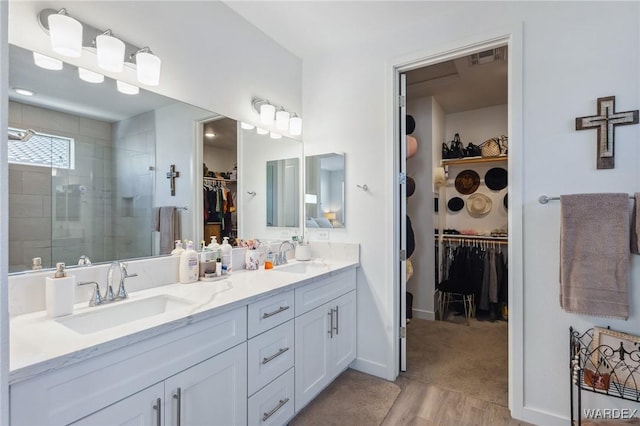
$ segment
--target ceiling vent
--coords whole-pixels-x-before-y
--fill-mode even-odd
[[[501,61],[506,60],[507,52],[506,45],[498,48],[488,50],[469,55],[469,62],[470,66],[480,65],[490,63],[496,61]]]

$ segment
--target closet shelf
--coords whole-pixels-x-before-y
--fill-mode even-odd
[[[441,164],[442,166],[463,164],[467,164],[484,163],[500,161],[508,161],[508,155],[502,155],[497,157],[470,157],[451,159],[442,159]]]
[[[237,180],[234,180],[222,178],[212,177],[204,176],[203,179],[204,182],[208,182],[206,181],[213,182],[220,182],[237,183]]]

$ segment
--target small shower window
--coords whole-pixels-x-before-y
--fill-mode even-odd
[[[35,135],[26,141],[8,141],[8,159],[9,163],[47,167],[65,169],[73,169],[74,139],[61,136],[43,134],[36,132]],[[24,130],[13,128],[9,128],[9,132],[24,132]]]

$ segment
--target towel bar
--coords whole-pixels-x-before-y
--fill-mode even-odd
[[[544,195],[540,195],[542,196],[539,196],[538,200],[540,204],[546,204],[550,201],[553,201],[560,200],[560,197],[551,197]],[[632,200],[636,197],[630,195],[628,199]]]

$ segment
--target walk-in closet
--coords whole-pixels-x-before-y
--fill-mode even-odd
[[[407,176],[415,188],[407,192],[406,209],[414,234],[415,248],[409,259],[407,279],[407,369],[402,374],[415,379],[465,393],[502,406],[508,406],[508,322],[509,264],[508,253],[509,143],[518,143],[508,139],[507,47],[491,48],[407,72],[407,137],[415,140],[419,149],[406,158]]]

